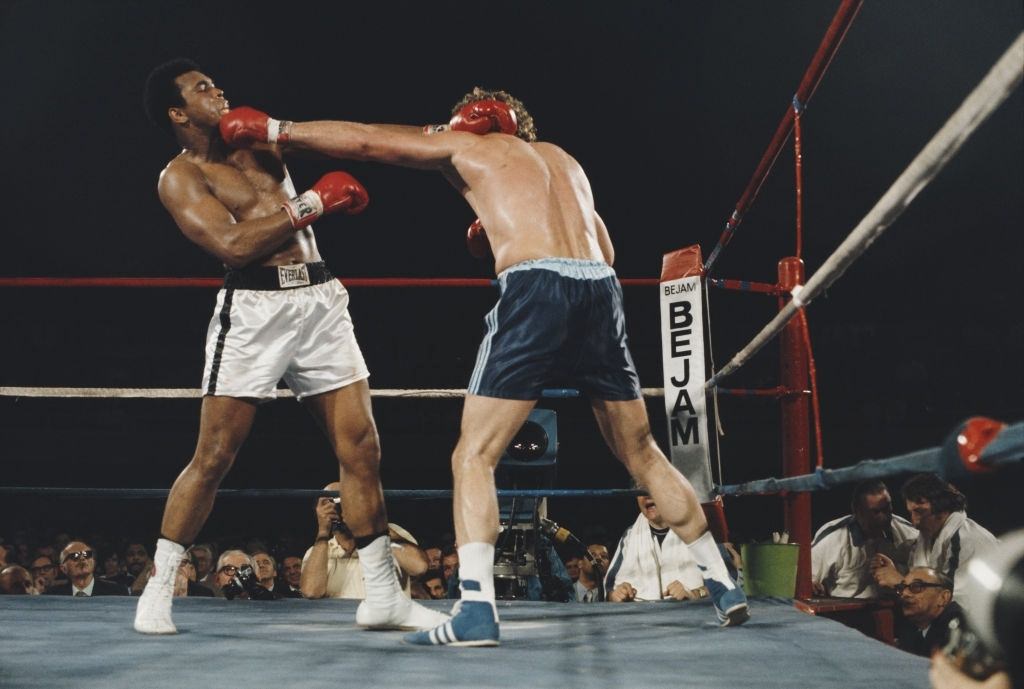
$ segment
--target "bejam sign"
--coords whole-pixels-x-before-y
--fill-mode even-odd
[[[713,499],[706,397],[703,386],[706,378],[704,337],[703,290],[700,273],[700,254],[697,246],[667,255],[660,285],[662,344],[665,400],[671,461],[689,480],[702,503]]]

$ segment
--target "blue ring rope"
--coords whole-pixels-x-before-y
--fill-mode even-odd
[[[956,447],[957,429],[953,432],[943,446],[921,450],[881,460],[867,459],[851,466],[835,469],[820,469],[810,474],[785,478],[771,478],[718,487],[717,492],[721,495],[737,496],[825,490],[842,484],[906,473],[932,472],[947,477],[965,476],[969,473],[960,460]],[[0,486],[0,496],[15,495],[34,495],[44,497],[81,498],[145,499],[166,497],[170,489],[118,488],[76,488],[66,487]],[[993,469],[1024,461],[1024,422],[1005,427],[981,453],[981,464]],[[498,489],[497,497],[517,497],[538,498],[545,497],[590,498],[635,496],[643,493],[635,489],[553,489]],[[335,497],[337,493],[314,489],[219,489],[217,498],[302,498]],[[401,500],[430,500],[452,498],[452,490],[412,489],[392,489],[383,491],[386,498]]]

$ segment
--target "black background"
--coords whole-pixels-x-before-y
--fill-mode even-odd
[[[0,15],[0,69],[3,220],[2,276],[216,276],[221,266],[182,236],[155,196],[156,176],[177,149],[142,114],[141,85],[153,65],[180,54],[198,60],[235,105],[249,104],[286,119],[330,118],[420,124],[446,120],[450,105],[474,85],[507,89],[526,102],[544,139],[557,142],[582,162],[616,246],[620,277],[657,277],[662,253],[698,242],[707,256],[784,112],[838,2],[726,2],[316,3],[5,2]],[[1020,284],[1024,174],[1023,100],[1019,88],[887,233],[809,311],[821,392],[827,467],[937,445],[958,421],[976,414],[1017,422],[1024,416]],[[804,117],[805,248],[808,275],[835,249],[1004,51],[1024,25],[1020,0],[988,0],[984,3],[866,2]],[[208,289],[2,289],[2,385],[54,386],[199,387],[204,336],[215,293]],[[192,453],[199,401],[2,399],[0,467],[3,485],[167,487]],[[465,254],[462,235],[473,214],[439,175],[367,164],[299,161],[289,166],[299,190],[333,167],[350,170],[370,189],[371,206],[357,218],[327,218],[317,224],[319,249],[338,276],[486,277],[490,268]],[[376,388],[461,387],[469,377],[491,289],[351,289],[351,310]],[[256,427],[224,487],[319,487],[335,474],[330,451],[299,404],[282,401],[261,408]],[[385,488],[449,488],[448,455],[456,437],[459,401],[377,400],[374,406],[383,442]],[[794,252],[792,148],[787,147],[716,271],[717,276],[774,282],[777,260]],[[0,533],[26,525],[152,531],[159,521],[160,502],[18,499],[0,500]],[[780,473],[778,411],[772,401],[723,401],[725,483]],[[560,487],[625,486],[626,476],[601,443],[584,404],[555,402],[560,415]],[[769,297],[714,292],[711,317],[717,361],[723,363],[769,319],[777,306]],[[219,503],[209,530],[313,528],[308,504],[292,501]],[[625,288],[631,341],[644,386],[661,386],[656,291],[649,287]],[[1017,495],[1021,471],[965,482],[973,516],[998,532],[1024,522]],[[629,502],[562,501],[553,501],[552,515],[574,528],[605,522],[616,533],[635,513]],[[729,501],[734,529],[746,538],[763,538],[782,523],[777,500],[754,498]],[[391,504],[393,520],[429,531],[449,528],[446,503]],[[728,385],[756,387],[776,384],[778,351],[771,345]],[[815,497],[815,525],[843,510],[843,490]],[[664,411],[649,404],[658,441],[664,443]]]

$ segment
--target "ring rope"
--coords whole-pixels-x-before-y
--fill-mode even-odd
[[[730,279],[708,278],[707,281],[709,285],[716,288],[737,291],[751,292],[767,294],[773,296],[780,296],[785,293],[777,284],[765,283],[743,280]]]
[[[0,397],[57,398],[97,398],[156,399],[160,398],[179,399],[196,399],[204,396],[203,390],[196,388],[112,388],[90,387],[34,387],[0,386]],[[391,398],[463,398],[466,394],[466,389],[370,389],[370,397]],[[575,398],[583,396],[579,390],[569,388],[543,389],[541,397],[548,399]],[[662,397],[664,393],[664,388],[641,388],[645,398]],[[288,389],[276,389],[276,398],[287,398],[294,397],[294,393]]]
[[[879,460],[867,459],[850,466],[837,469],[818,469],[814,473],[784,478],[771,478],[718,487],[718,494],[732,496],[757,495],[793,492],[811,492],[828,489],[843,484],[904,473],[931,472],[946,476],[967,472],[961,460],[948,444]],[[23,486],[0,486],[0,496],[23,495],[70,498],[143,499],[167,497],[170,489],[118,488],[78,488]],[[1005,426],[980,453],[980,463],[987,468],[997,468],[1024,461],[1024,422]],[[642,493],[635,489],[498,489],[498,497],[555,497],[576,498],[637,496]],[[336,492],[311,489],[218,489],[218,498],[301,498],[334,497]],[[453,491],[425,489],[393,489],[384,491],[385,498],[426,500],[452,498]]]
[[[752,177],[727,221],[721,237],[709,256],[705,268],[705,274],[710,274],[712,268],[742,221],[772,169],[794,125],[795,115],[804,111],[817,88],[862,5],[863,0],[843,0],[832,20],[801,80],[800,84],[775,132]]]
[[[46,287],[69,288],[105,287],[128,288],[221,288],[225,278],[210,277],[0,277],[0,287],[19,287],[42,288]],[[426,278],[383,277],[379,278],[337,278],[347,287],[494,287],[498,284],[496,279],[482,278]],[[624,286],[658,286],[659,280],[655,278],[620,278],[619,283]]]
[[[846,271],[889,226],[897,219],[913,200],[945,166],[982,122],[999,106],[1020,83],[1024,74],[1024,32],[1022,32],[984,78],[922,150],[869,212],[833,253],[799,290],[794,289],[791,301],[728,363],[705,383],[705,388],[711,388],[746,363],[749,358],[777,335],[800,309],[808,305]]]
[[[0,486],[0,496],[31,495],[43,497],[121,499],[143,499],[166,498],[171,489],[129,488],[108,488],[16,486],[12,487]],[[552,497],[582,498],[587,497],[616,497],[641,495],[641,491],[631,489],[498,489],[497,494],[498,498],[513,497],[535,498]],[[217,498],[287,498],[304,499],[324,497],[332,498],[338,496],[338,492],[313,489],[217,489]],[[384,498],[420,500],[449,499],[453,498],[453,491],[449,489],[384,489]]]
[[[819,468],[813,473],[791,477],[762,479],[733,485],[724,485],[719,488],[720,494],[734,496],[768,494],[791,492],[812,492],[831,488],[843,484],[881,478],[900,473],[934,473],[944,476],[962,475],[967,471],[958,457],[946,447],[935,447],[881,460],[867,459],[847,467],[832,469]],[[1024,423],[1017,423],[1006,427],[981,453],[981,461],[985,466],[994,468],[1024,461]]]

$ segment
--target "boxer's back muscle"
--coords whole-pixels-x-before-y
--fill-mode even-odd
[[[548,257],[562,257],[597,260],[604,260],[597,237],[593,200],[589,183],[582,169],[574,159],[557,146],[547,143],[528,144],[512,137],[495,136],[452,160],[467,187],[463,192],[483,223],[495,256],[496,271],[525,260]]]

